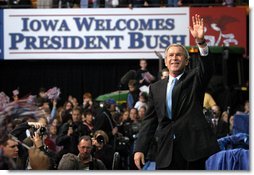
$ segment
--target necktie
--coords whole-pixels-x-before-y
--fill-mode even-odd
[[[174,78],[172,82],[171,81],[171,85],[169,85],[167,93],[167,110],[169,119],[172,119],[172,92],[175,84],[177,80],[177,78]]]

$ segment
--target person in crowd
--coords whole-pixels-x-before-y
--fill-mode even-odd
[[[58,153],[62,150],[63,146],[58,146],[56,143],[56,139],[58,135],[58,129],[59,129],[57,125],[52,122],[49,126],[48,129],[48,136],[45,140],[45,144],[48,146],[48,150],[49,149],[57,154]]]
[[[250,113],[250,105],[249,100],[246,100],[242,106],[243,106],[241,110],[240,111],[236,111],[236,114],[245,114],[246,115]]]
[[[146,92],[140,92],[139,96],[139,100],[135,103],[134,108],[137,108],[139,110],[143,105],[146,109],[147,107],[148,96]]]
[[[18,146],[18,142],[12,139],[12,137],[7,134],[5,134],[1,136],[0,143],[0,170],[8,170],[17,169],[16,160],[14,160],[18,158],[18,153],[19,149]]]
[[[102,130],[108,135],[109,139],[109,145],[110,143],[113,147],[115,144],[116,138],[118,131],[117,125],[113,118],[113,114],[115,110],[116,103],[113,99],[109,99],[105,101],[103,107],[97,114],[95,118],[94,125],[94,131],[101,130]]]
[[[169,72],[168,68],[163,68],[161,72],[160,80],[161,79],[163,79],[168,78],[169,74]]]
[[[84,125],[86,125],[89,129],[90,133],[93,134],[94,132],[94,117],[92,111],[88,109],[89,110],[84,111],[83,115],[82,116],[82,120]]]
[[[80,138],[77,146],[79,151],[79,154],[77,155],[70,153],[65,154],[60,161],[58,166],[58,170],[106,170],[106,168],[104,164],[101,160],[94,158],[91,153],[92,151],[92,140],[90,136],[87,136],[85,135],[81,137]]]
[[[128,131],[127,127],[130,123],[131,119],[130,121],[130,115],[129,117],[130,111],[126,109],[122,114],[122,118],[121,123],[118,124],[118,131],[124,136],[128,137],[129,135],[128,136]]]
[[[62,118],[62,123],[65,123],[71,120],[72,112],[72,110],[74,106],[71,101],[66,101],[63,106],[64,109],[62,110],[64,110],[61,116],[62,116],[61,120]]]
[[[57,108],[56,117],[54,120],[57,120],[58,124],[58,127],[62,125],[63,117],[63,116],[65,112],[64,107],[62,106],[60,106]]]
[[[147,107],[143,106],[142,106],[138,109],[138,113],[140,120],[144,120],[143,119],[145,116],[145,112],[146,114]]]
[[[191,69],[185,69],[189,62],[189,54],[186,48],[180,44],[172,44],[167,47],[165,51],[165,64],[169,71],[170,77],[166,79],[158,81],[150,86],[148,107],[145,118],[142,120],[142,124],[136,142],[134,150],[135,153],[134,158],[135,164],[139,170],[145,163],[145,155],[149,145],[154,137],[156,130],[158,138],[158,152],[156,156],[156,169],[178,170],[199,169],[205,169],[205,160],[210,156],[220,150],[216,137],[204,116],[203,111],[203,103],[206,87],[212,74],[211,58],[209,56],[209,49],[204,38],[204,23],[203,18],[196,14],[192,18],[193,26],[189,27],[190,32],[194,39],[195,39],[201,55],[195,68]]]
[[[68,96],[68,101],[70,101],[73,105],[73,107],[78,107],[79,106],[79,102],[78,102],[77,98],[71,95]]]
[[[137,101],[138,101],[140,90],[138,89],[138,85],[136,80],[129,80],[128,85],[129,91],[127,97],[127,108],[129,109],[133,108]]]
[[[46,89],[42,87],[39,89],[39,91],[37,97],[37,98],[36,102],[37,106],[42,106],[44,102],[47,102],[48,100],[47,94],[46,93]]]
[[[47,138],[47,133],[46,122],[47,122],[46,118],[42,117],[36,122],[25,122],[18,125],[15,128],[11,133],[11,135],[15,137],[18,140],[26,145],[31,148],[36,148],[43,152],[48,158],[50,163],[47,169],[52,169],[50,170],[56,169],[56,156],[54,152],[50,151],[45,143],[45,139]],[[31,165],[31,161],[29,159],[29,152],[27,147],[24,147],[24,145],[20,145],[19,150],[20,148],[19,154],[19,158],[17,162],[17,165],[18,169],[22,170],[27,169],[32,169]],[[22,135],[28,130],[29,129],[31,135],[23,139]]]
[[[63,149],[59,152],[58,159],[59,161],[63,154],[70,153],[72,153],[76,155],[78,154],[78,150],[77,145],[80,137],[84,135],[90,135],[90,131],[88,127],[87,126],[83,124],[81,116],[82,116],[82,113],[81,108],[77,107],[76,107],[72,109],[72,119],[62,125],[59,131],[58,137],[56,139],[56,144],[59,146],[63,146]]]
[[[143,59],[141,59],[139,63],[140,69],[137,70],[137,75],[138,87],[141,87],[145,85],[145,86],[149,86],[151,83],[155,81],[155,77],[149,72],[147,66],[148,68],[148,65],[147,60]]]
[[[94,149],[93,150],[93,156],[96,158],[101,160],[105,165],[108,170],[111,170],[112,168],[114,153],[114,147],[113,149],[112,145],[108,144],[109,140],[108,136],[107,135],[104,131],[100,130],[97,130],[94,134],[93,138],[92,139],[92,144]]]
[[[92,96],[93,95],[89,92],[85,92],[83,95],[83,99],[82,108],[84,111],[88,109],[92,111],[94,113],[95,111],[94,104]]]
[[[49,101],[46,101],[42,103],[42,106],[40,106],[40,109],[43,110],[44,114],[45,112],[45,116],[46,118],[48,123],[51,123],[54,119],[56,117],[57,111],[57,106],[56,108],[57,104],[57,100],[53,100],[52,103],[52,109],[51,109]]]
[[[138,137],[139,132],[142,122],[141,124],[140,116],[138,114],[138,110],[136,108],[132,108],[131,110],[130,108],[130,121],[129,123],[125,123],[125,129],[127,132],[127,137],[129,138],[130,150],[130,169],[133,170],[137,170],[137,169],[133,160],[134,152],[134,147],[136,140]]]
[[[215,105],[211,107],[212,112],[213,116],[212,121],[212,126],[213,130],[216,135],[217,139],[218,139],[222,137],[224,137],[228,135],[228,126],[227,121],[226,123],[223,119],[222,121],[221,115],[221,111],[219,106]]]
[[[246,100],[244,104],[244,111],[242,111],[246,114],[249,114],[250,112],[250,105],[249,100]]]

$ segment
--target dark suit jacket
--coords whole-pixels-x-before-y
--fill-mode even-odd
[[[187,161],[193,161],[207,157],[219,151],[219,147],[215,136],[205,118],[203,114],[203,102],[205,90],[212,73],[211,66],[212,68],[211,58],[208,56],[203,57],[197,58],[197,65],[192,69],[183,71],[184,73],[174,87],[172,94],[172,120],[169,119],[167,115],[166,104],[166,95],[168,79],[158,81],[150,86],[149,100],[148,105],[149,106],[145,117],[142,122],[142,126],[135,146],[135,152],[139,151],[145,153],[147,152],[149,144],[151,141],[157,128],[158,144],[158,152],[156,156],[156,164],[157,168],[167,168],[171,162],[172,157],[173,141]]]

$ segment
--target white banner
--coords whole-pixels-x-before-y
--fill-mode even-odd
[[[132,9],[124,8],[104,8],[92,9],[10,9],[4,10],[4,60],[15,59],[15,60],[26,59],[96,59],[151,59],[158,58],[153,51],[158,51],[163,54],[166,47],[172,43],[180,43],[184,45],[189,45],[189,33],[188,29],[189,23],[189,8],[136,8]]]

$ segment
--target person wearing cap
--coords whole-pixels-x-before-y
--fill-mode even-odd
[[[204,23],[203,18],[196,14],[192,18],[193,26],[189,27],[190,32],[195,39],[200,52],[200,56],[195,67],[191,69],[187,69],[189,62],[189,54],[186,48],[180,44],[172,44],[167,47],[165,51],[165,57],[164,61],[166,66],[169,70],[169,78],[164,79],[156,82],[150,86],[149,94],[148,107],[145,117],[140,128],[134,151],[135,152],[134,159],[136,165],[140,170],[145,163],[145,154],[156,132],[158,147],[156,155],[156,169],[165,170],[194,170],[205,169],[205,160],[210,156],[220,150],[215,135],[207,122],[203,113],[203,103],[204,95],[208,82],[212,75],[212,60],[209,56],[209,49],[204,38]]]

